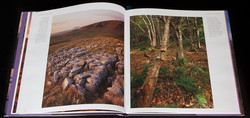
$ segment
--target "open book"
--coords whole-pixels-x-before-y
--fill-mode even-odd
[[[22,12],[18,34],[18,44],[15,61],[6,108],[6,116],[40,116],[63,115],[179,115],[242,115],[241,105],[240,105],[235,74],[233,57],[231,48],[232,40],[227,11],[202,11],[180,10],[152,9],[140,9],[126,10],[121,6],[110,3],[89,3],[51,10],[38,12]]]

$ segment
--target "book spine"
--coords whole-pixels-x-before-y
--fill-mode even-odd
[[[22,45],[23,42],[25,29],[27,17],[28,16],[28,12],[22,12],[21,15],[19,24],[18,35],[17,34],[18,42],[16,52],[14,64],[14,67],[11,75],[10,76],[9,87],[6,103],[5,112],[5,116],[9,116],[11,115],[11,111],[13,104],[13,100],[15,93],[16,84],[18,71],[19,66],[20,62],[21,53]]]
[[[244,111],[243,102],[241,95],[240,84],[239,80],[237,67],[235,53],[234,49],[233,40],[231,29],[229,17],[228,11],[226,9],[225,11],[225,16],[227,28],[228,39],[229,41],[231,54],[232,62],[232,64],[234,68],[234,73],[236,86],[237,88],[236,87],[238,94],[238,101],[241,114],[244,115]]]

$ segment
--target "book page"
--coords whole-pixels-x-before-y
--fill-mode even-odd
[[[225,15],[225,11],[196,11],[174,10],[150,9],[127,10],[125,20],[126,24],[125,39],[125,66],[125,106],[127,114],[204,114],[241,114],[239,106],[237,90],[231,54],[230,41],[228,35]]]
[[[21,82],[20,86],[20,90],[17,103],[16,114],[44,114],[59,111],[77,111],[93,110],[97,109],[103,112],[102,110],[106,110],[124,112],[123,83],[123,70],[124,66],[123,62],[124,56],[123,52],[124,28],[124,15],[125,9],[119,5],[107,3],[91,3],[58,9],[39,12],[30,12],[31,20],[29,31],[27,47],[24,63]]]

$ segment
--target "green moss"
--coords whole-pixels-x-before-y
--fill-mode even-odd
[[[179,77],[181,78],[175,79],[174,80],[174,81],[176,84],[177,85],[184,88],[186,90],[190,92],[196,92],[198,90],[196,85],[195,84],[194,80],[195,81],[192,77],[184,76]]]
[[[161,76],[162,75],[170,72],[170,68],[168,68],[161,66],[159,70],[159,76]]]
[[[189,63],[189,60],[188,59],[184,57],[185,58],[175,60],[174,62],[174,66],[178,67],[176,66],[182,66],[187,63]]]
[[[197,94],[196,97],[201,104],[207,103],[206,99],[200,94]]]

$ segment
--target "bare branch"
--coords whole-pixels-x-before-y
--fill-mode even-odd
[[[147,28],[148,32],[148,37],[150,40],[151,42],[152,40],[151,33],[148,25],[144,18],[141,16],[139,16],[143,21],[145,24]]]
[[[134,22],[135,21],[130,20],[130,21],[140,28],[145,34],[145,31],[139,24]]]

